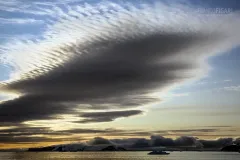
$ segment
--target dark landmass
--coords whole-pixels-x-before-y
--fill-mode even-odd
[[[126,149],[122,147],[110,146],[107,147],[100,150],[103,151],[126,151]]]
[[[90,151],[150,151],[159,149],[159,147],[141,147],[135,148],[137,147],[127,146],[112,145],[107,144],[103,145],[95,145],[75,144],[66,144],[64,145],[59,145],[43,147],[35,148],[30,148],[26,151],[33,152],[71,152]],[[228,145],[222,148],[204,148],[190,147],[192,146],[186,147],[163,147],[165,151],[221,151],[234,152],[238,152],[240,149],[240,145],[232,144],[233,145]]]
[[[90,151],[150,151],[155,150],[159,147],[152,147],[136,148],[132,148],[120,146],[109,145],[105,145],[87,146],[79,146],[75,145],[74,147],[70,145],[60,145],[56,146],[52,146],[37,148],[30,148],[26,151],[33,152],[71,152]],[[184,147],[179,147],[177,148],[166,148],[163,150],[170,151],[221,151],[221,149],[215,148],[209,148],[203,149],[205,148]]]
[[[240,145],[234,145],[236,144],[232,145],[226,146],[221,149],[221,151],[232,152],[239,152],[240,150]]]
[[[53,151],[55,147],[53,146],[48,146],[48,147],[34,148],[29,148],[28,151],[31,152],[44,152]]]
[[[69,145],[61,145],[59,146],[51,146],[45,147],[33,148],[29,148],[28,151],[31,152],[71,152],[88,151],[128,151],[123,147],[121,147],[112,145],[106,146],[107,145],[103,146],[78,146],[72,147],[71,145],[67,146]]]
[[[136,152],[141,151],[149,151],[156,150],[156,149],[151,147],[149,148],[128,148],[112,146],[97,147],[89,146],[82,147],[71,149],[73,148],[68,148],[65,146],[50,146],[46,147],[33,148],[25,149],[4,149],[0,150],[0,152],[26,152],[24,151],[33,152],[78,152],[85,151],[83,152],[94,151],[132,151]],[[171,152],[175,151],[179,152],[186,151],[196,151],[200,152],[217,151],[234,152],[238,152],[240,149],[238,145],[238,147],[235,145],[232,145],[224,147],[222,149],[214,148],[207,148],[199,149],[188,147],[190,148],[166,148],[165,151],[169,151]]]
[[[21,149],[17,148],[15,149],[0,149],[0,152],[21,152],[28,151],[28,149]]]

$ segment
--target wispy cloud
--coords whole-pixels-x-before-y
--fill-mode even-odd
[[[239,92],[240,90],[240,85],[236,86],[232,86],[224,87],[223,89],[227,91],[234,91]]]
[[[230,79],[225,79],[227,80],[217,81],[213,81],[215,82],[209,81],[200,81],[195,84],[199,85],[212,84],[220,84],[232,82],[232,80]]]
[[[224,80],[224,82],[231,82],[233,80],[229,79],[225,79],[227,80]]]
[[[25,19],[15,18],[8,19],[4,18],[0,18],[0,25],[7,24],[28,24],[28,25],[32,23],[44,23],[44,21],[43,20],[29,19],[23,18]]]
[[[44,16],[55,17],[55,18],[58,16],[56,12],[56,10],[54,10],[54,8],[59,6],[60,5],[68,5],[77,2],[77,3],[81,3],[81,0],[73,0],[57,1],[59,0],[53,1],[44,1],[36,0],[28,1],[28,3],[25,3],[21,1],[17,0],[12,0],[10,1],[1,1],[0,4],[0,11],[15,13],[20,13],[38,16]]]

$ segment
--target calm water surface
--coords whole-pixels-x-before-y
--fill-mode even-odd
[[[2,152],[1,154],[0,152],[0,160],[90,160],[103,159],[112,160],[240,160],[240,153],[234,153],[212,152],[173,152],[172,151],[170,155],[147,155],[148,152],[61,152],[46,152],[42,153],[38,152],[20,152],[16,153],[12,152],[5,152],[7,153]]]

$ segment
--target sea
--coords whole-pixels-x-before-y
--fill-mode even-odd
[[[188,151],[190,152],[172,152],[171,151],[169,155],[150,155],[146,154],[149,152],[0,152],[0,160],[101,160],[155,160],[240,160],[240,153],[236,152],[231,153],[229,152],[192,152]]]

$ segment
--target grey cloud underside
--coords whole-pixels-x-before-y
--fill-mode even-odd
[[[51,119],[55,119],[57,115],[69,113],[67,114],[76,114],[76,111],[73,110],[75,109],[70,107],[65,104],[50,102],[44,102],[45,98],[43,101],[40,97],[27,96],[23,96],[23,97],[6,102],[8,103],[3,103],[1,106],[2,111],[0,114],[0,121],[7,126],[11,125],[15,125],[20,122],[37,119],[38,120]],[[75,123],[79,123],[102,122],[107,122],[112,121],[118,118],[124,117],[128,117],[136,115],[142,114],[142,110],[126,110],[122,111],[100,112],[92,112],[84,113],[80,114],[80,117],[84,118],[83,120],[75,122]]]
[[[0,111],[1,109],[0,116],[0,121],[5,123],[9,125],[9,124],[13,123],[14,124],[20,122],[25,122],[23,121],[38,119],[38,120],[43,119],[49,119],[54,118],[50,115],[65,113],[63,112],[67,111],[66,107],[62,105],[50,103],[50,104],[43,101],[42,102],[40,98],[36,97],[27,96],[23,96],[23,97],[8,101],[7,102],[0,105],[1,106]]]
[[[5,102],[0,105],[0,120],[6,122],[17,121],[21,122],[29,120],[42,119],[47,119],[54,115],[63,113],[72,114],[76,108],[84,110],[85,109],[120,109],[136,107],[159,101],[158,98],[147,95],[173,83],[180,82],[193,76],[185,73],[197,69],[198,65],[195,61],[175,60],[169,61],[168,58],[180,55],[185,49],[193,48],[212,40],[215,38],[203,33],[193,33],[195,32],[183,33],[177,32],[169,33],[155,32],[154,34],[145,32],[147,33],[141,33],[137,36],[131,36],[123,38],[117,36],[109,39],[97,39],[92,42],[86,42],[86,44],[81,44],[69,46],[63,46],[61,52],[70,52],[73,58],[65,62],[44,75],[38,76],[33,79],[26,79],[13,82],[1,87],[5,89],[20,92],[24,95],[19,98]],[[98,122],[110,121],[118,117],[112,118],[110,114],[109,117],[105,117]],[[193,55],[197,58],[197,53],[190,53]],[[88,121],[81,121],[85,123]]]
[[[108,122],[113,121],[118,118],[121,117],[129,117],[135,115],[141,114],[143,112],[139,110],[129,110],[127,111],[120,111],[104,112],[98,112],[82,113],[80,116],[85,119],[78,122],[82,123],[97,122]]]
[[[4,135],[6,136],[0,136],[0,139],[1,143],[10,144],[14,143],[15,144],[30,144],[42,142],[54,142],[57,143],[55,142],[74,141],[81,141],[86,139],[82,138],[54,138],[54,139],[46,137],[11,137]]]
[[[110,145],[108,144],[116,145],[120,145],[125,146],[131,148],[138,148],[157,147],[161,146],[172,147],[184,147],[188,146],[190,147],[211,148],[220,148],[225,146],[236,143],[235,144],[239,143],[239,138],[234,139],[232,138],[221,138],[214,140],[203,140],[199,139],[196,137],[186,136],[182,136],[175,139],[170,138],[166,138],[162,136],[157,136],[155,135],[150,137],[150,139],[144,138],[136,138],[116,139],[107,139],[100,137],[96,137],[88,142],[88,144],[93,145]]]

